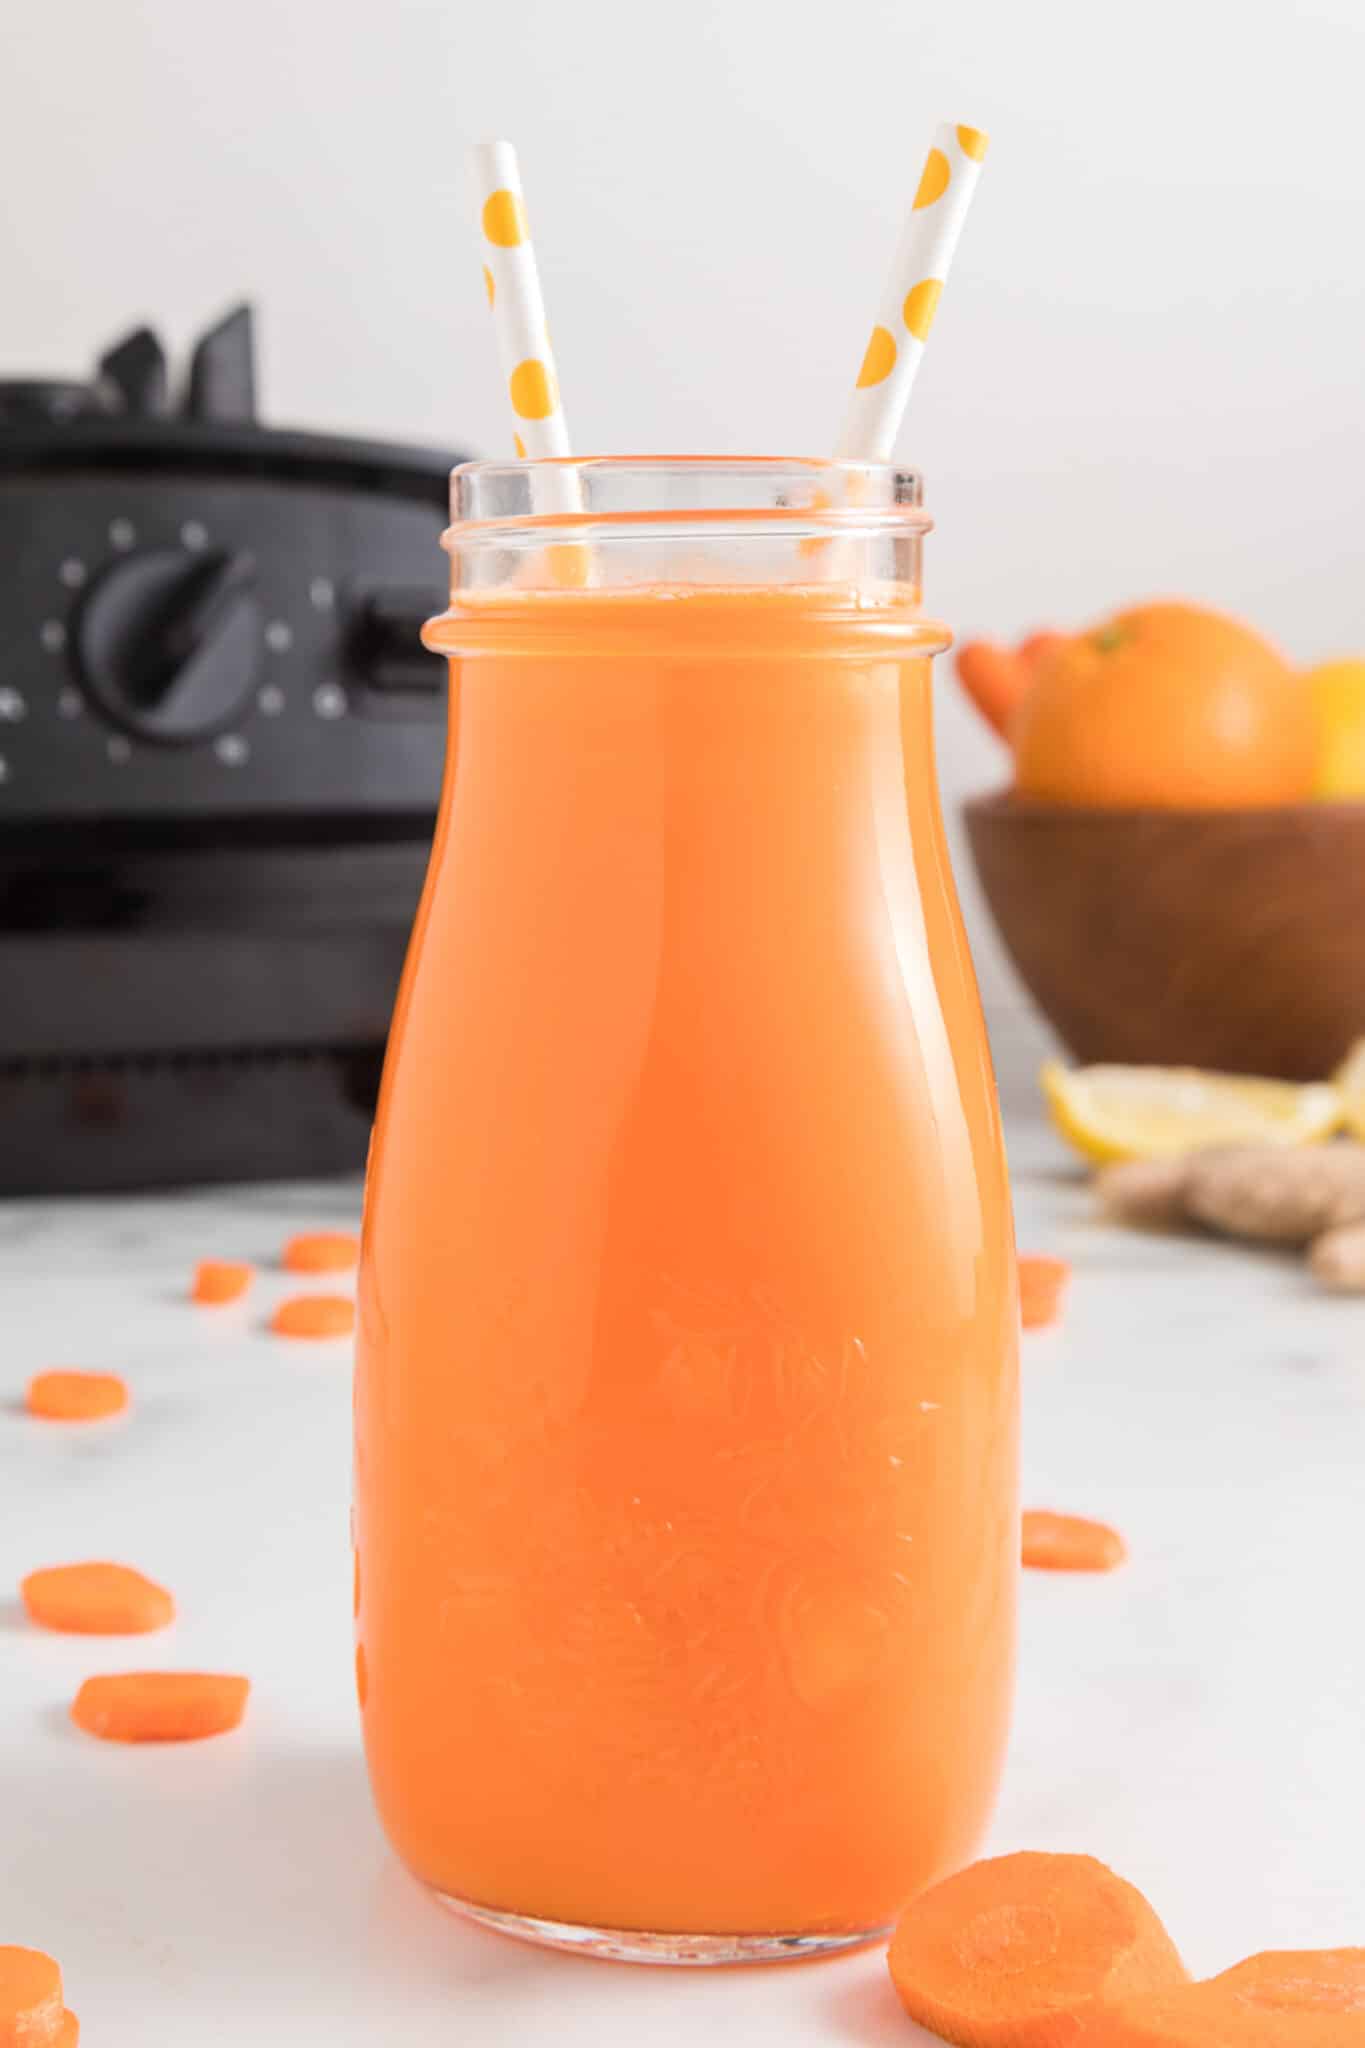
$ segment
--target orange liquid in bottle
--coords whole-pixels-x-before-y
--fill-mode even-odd
[[[452,649],[452,750],[436,847],[395,1025],[367,1189],[357,1388],[358,1662],[371,1778],[386,1831],[413,1871],[443,1895],[497,1911],[587,1927],[678,1933],[865,1934],[974,1849],[993,1801],[1008,1720],[1018,1559],[1015,1294],[1008,1194],[988,1054],[933,787],[928,650],[938,642],[909,609],[872,616],[823,592],[776,588],[542,592],[459,606],[432,633]]]

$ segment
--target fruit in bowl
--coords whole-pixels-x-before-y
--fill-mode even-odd
[[[1365,662],[1336,663],[1299,675],[1261,635],[1233,619],[1188,604],[1136,606],[1076,635],[1034,635],[1015,649],[970,641],[957,656],[962,685],[1014,753],[1013,787],[965,806],[969,838],[984,896],[1022,979],[1070,1052],[1082,1062],[1189,1066],[1306,1081],[1334,1069],[1365,1023]]]
[[[1319,731],[1318,763],[1314,794],[1327,801],[1365,797],[1365,659],[1353,658],[1326,662],[1308,671],[1303,680],[1311,696]]]
[[[1320,742],[1317,700],[1284,658],[1259,632],[1218,612],[1183,603],[1163,602],[1136,606],[1078,634],[1036,634],[1015,650],[970,642],[958,652],[959,677],[985,717],[1013,748],[1017,793],[1040,802],[1092,808],[1230,809],[1307,800],[1317,783]]]

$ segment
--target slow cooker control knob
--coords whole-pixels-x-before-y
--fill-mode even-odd
[[[114,563],[95,583],[80,613],[75,640],[83,678],[90,695],[119,725],[147,740],[181,745],[211,736],[231,724],[251,693],[261,660],[262,614],[255,588],[255,559],[247,552],[196,552],[168,549],[131,554]]]

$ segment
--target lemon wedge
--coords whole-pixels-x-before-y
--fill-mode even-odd
[[[1356,1138],[1365,1139],[1365,1037],[1355,1042],[1333,1080],[1342,1098],[1344,1124]]]
[[[1321,1141],[1338,1128],[1343,1116],[1343,1095],[1338,1083],[1299,1084],[1186,1069],[1100,1065],[1069,1069],[1052,1060],[1043,1067],[1040,1082],[1057,1128],[1073,1147],[1092,1163],[1170,1157],[1211,1146],[1235,1143],[1263,1143],[1290,1147]],[[1358,1109],[1365,1129],[1365,1046],[1357,1048]]]

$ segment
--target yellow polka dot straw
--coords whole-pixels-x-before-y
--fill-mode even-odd
[[[889,459],[985,157],[988,136],[968,126],[945,124],[936,132],[893,263],[836,446],[838,457],[865,461]]]
[[[494,322],[508,397],[514,417],[517,454],[523,457],[568,457],[571,449],[547,328],[539,276],[529,234],[516,153],[509,141],[497,140],[476,145],[473,152],[484,260],[484,284]]]

